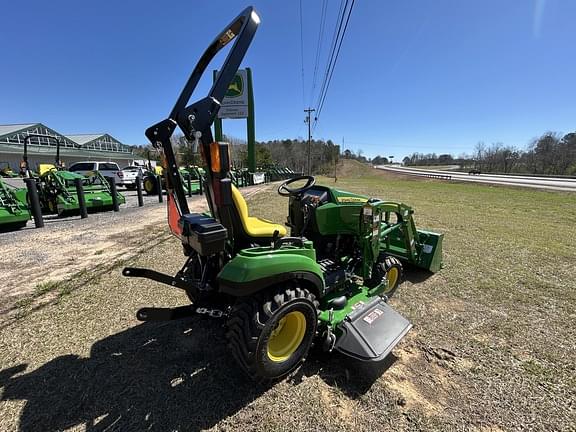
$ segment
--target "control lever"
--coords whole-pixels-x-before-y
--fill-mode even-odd
[[[286,244],[295,244],[296,246],[303,247],[304,238],[300,237],[284,237],[274,241],[273,249],[279,249],[281,245]]]
[[[275,249],[276,249],[275,246],[277,239],[278,241],[279,235],[279,231],[277,230],[276,229],[273,233],[271,246]]]
[[[194,141],[192,151],[192,152],[197,154],[200,143],[200,139],[202,136],[202,132],[200,131],[194,131],[193,136],[194,134]]]

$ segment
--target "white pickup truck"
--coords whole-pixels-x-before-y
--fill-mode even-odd
[[[80,161],[72,164],[67,170],[78,173],[89,177],[93,171],[99,171],[102,176],[107,177],[114,177],[117,185],[124,185],[124,173],[120,169],[117,163],[113,162],[91,161]]]
[[[136,180],[138,176],[142,179],[144,178],[144,171],[143,167],[137,166],[128,166],[122,169],[123,177],[123,183],[127,189],[131,189],[131,190],[136,188]]]

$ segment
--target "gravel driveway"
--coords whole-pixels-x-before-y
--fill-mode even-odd
[[[2,258],[0,262],[0,280],[5,282],[0,285],[0,317],[13,309],[15,304],[22,299],[28,300],[30,295],[43,293],[61,281],[75,277],[79,274],[85,275],[111,265],[120,260],[125,260],[170,237],[166,219],[165,203],[160,205],[156,196],[145,197],[145,207],[137,207],[136,191],[121,191],[127,198],[127,203],[121,207],[120,212],[107,212],[92,214],[84,220],[78,216],[63,218],[49,217],[45,219],[45,229],[35,229],[32,221],[22,230],[4,233],[0,233],[0,243],[2,247]],[[204,196],[194,196],[188,199],[191,211],[196,212],[206,211],[207,207]],[[255,186],[242,189],[243,195],[250,195],[268,186]]]

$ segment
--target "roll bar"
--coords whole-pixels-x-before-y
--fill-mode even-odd
[[[177,211],[180,215],[189,213],[188,206],[170,138],[178,125],[189,141],[195,141],[199,144],[207,166],[211,167],[210,144],[214,141],[210,128],[217,115],[229,85],[236,73],[247,51],[259,25],[260,19],[254,8],[250,6],[243,10],[213,41],[205,51],[193,70],[177,100],[168,118],[148,128],[145,134],[154,147],[164,151],[167,185],[169,221],[171,229],[175,234],[180,235],[174,214],[171,218],[171,212]],[[230,50],[207,96],[187,106],[189,100],[206,69],[218,52],[234,40],[234,44]],[[218,210],[214,208],[212,183],[213,177],[209,168],[206,172],[207,178],[207,186],[206,195],[211,212],[217,217]],[[176,209],[170,208],[176,204]]]
[[[259,25],[260,19],[253,7],[248,7],[237,17],[219,34],[205,51],[193,71],[179,97],[169,117],[175,119],[180,127],[185,133],[189,134],[193,131],[203,131],[211,126],[216,116],[229,85],[236,73],[249,47]],[[185,106],[210,62],[218,52],[234,39],[236,39],[233,46],[223,64],[221,69],[208,94],[205,98],[185,108]],[[211,109],[201,109],[207,107]]]
[[[31,140],[31,138],[46,138],[52,140],[56,142],[56,149],[55,164],[57,167],[61,167],[60,154],[60,147],[61,139],[50,135],[34,134],[28,134],[24,139],[24,147],[23,160],[25,167],[25,174],[26,178],[30,178],[30,171],[28,159],[28,144]]]

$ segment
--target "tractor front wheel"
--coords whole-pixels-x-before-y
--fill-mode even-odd
[[[250,298],[240,298],[232,309],[228,323],[227,339],[234,357],[245,372],[254,380],[279,378],[293,371],[305,360],[316,333],[318,304],[314,295],[305,289],[290,285]]]
[[[365,282],[366,286],[370,287],[375,287],[386,280],[387,284],[387,288],[380,294],[390,298],[394,294],[401,282],[403,273],[403,268],[401,263],[397,258],[382,254],[378,257],[378,261],[374,265],[371,279]]]

